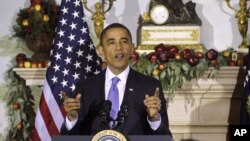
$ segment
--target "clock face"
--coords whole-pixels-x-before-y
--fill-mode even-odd
[[[165,6],[161,5],[157,5],[153,7],[150,12],[150,17],[153,23],[158,24],[158,25],[163,24],[168,20],[169,16],[169,12],[167,8]]]

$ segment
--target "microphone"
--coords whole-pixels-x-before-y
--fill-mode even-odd
[[[104,101],[103,106],[104,107],[100,110],[99,115],[102,119],[102,121],[100,122],[104,123],[108,123],[110,120],[110,112],[112,104],[113,103],[109,100],[105,100],[107,101]]]
[[[112,104],[111,101],[107,100],[105,101],[101,104],[100,112],[99,110],[99,112],[93,121],[91,128],[91,134],[95,134],[99,132],[100,131],[104,130],[109,129],[110,116],[110,112]]]
[[[121,110],[118,112],[118,116],[116,120],[117,121],[117,125],[116,125],[115,129],[117,129],[124,123],[128,116],[128,112],[129,110],[128,106],[124,104],[124,105],[121,106]]]

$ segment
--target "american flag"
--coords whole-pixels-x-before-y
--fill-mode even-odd
[[[32,133],[32,141],[50,141],[52,136],[58,135],[66,114],[63,108],[63,100],[60,94],[61,90],[62,91],[66,92],[68,96],[75,97],[74,92],[76,83],[94,74],[98,74],[101,69],[97,54],[96,53],[95,48],[89,34],[88,26],[85,20],[84,15],[83,8],[81,0],[62,0],[61,4],[61,8],[59,20],[57,28],[57,32],[50,55],[50,62],[46,74],[46,76],[38,110],[37,111],[35,122],[35,127]]]

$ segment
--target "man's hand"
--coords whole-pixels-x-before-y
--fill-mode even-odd
[[[63,103],[65,111],[67,112],[67,115],[70,121],[75,120],[77,117],[77,110],[81,109],[80,108],[80,103],[81,95],[79,92],[76,97],[77,98],[71,98],[67,96],[65,92],[61,92],[62,95],[64,100],[64,103]]]
[[[151,121],[155,121],[159,119],[158,115],[159,117],[158,112],[160,111],[161,107],[161,100],[159,98],[159,88],[157,87],[153,96],[149,96],[147,93],[144,100],[144,105],[145,105],[147,113],[148,113],[149,119]]]

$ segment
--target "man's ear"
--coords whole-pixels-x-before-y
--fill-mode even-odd
[[[104,55],[104,51],[103,46],[99,46],[98,48],[98,52],[100,56],[105,57]]]

